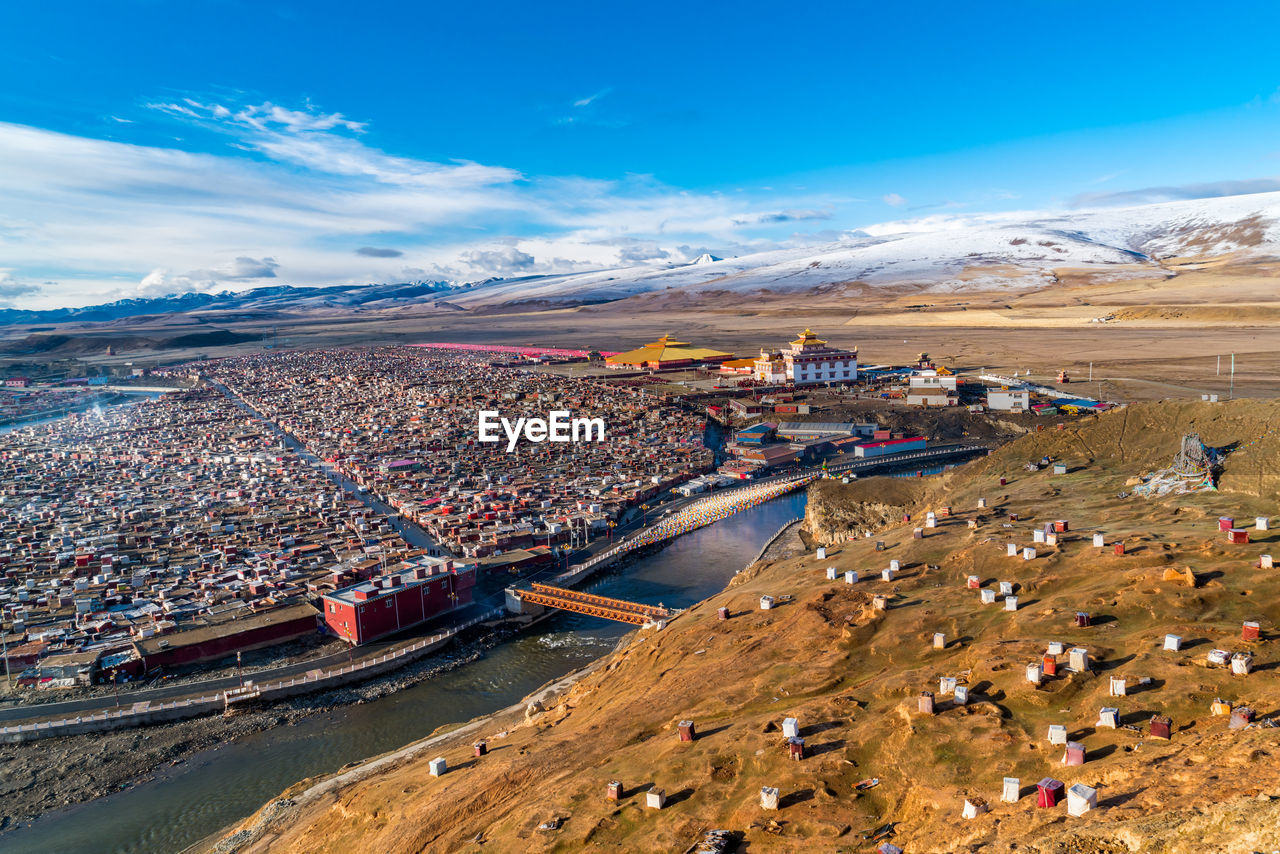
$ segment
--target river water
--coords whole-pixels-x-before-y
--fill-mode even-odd
[[[312,716],[296,724],[261,732],[197,755],[153,781],[47,817],[0,836],[0,851],[12,854],[171,854],[245,817],[298,780],[335,771],[347,763],[389,751],[426,736],[442,724],[464,720],[504,708],[544,684],[611,651],[630,626],[564,612],[489,652],[480,660],[381,699]],[[720,591],[784,523],[804,513],[804,491],[779,498],[683,536],[619,572],[602,576],[584,590],[626,599],[683,608]]]

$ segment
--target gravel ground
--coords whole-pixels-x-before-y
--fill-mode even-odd
[[[506,627],[481,633],[475,637],[370,682],[291,699],[266,708],[244,712],[228,718],[218,715],[167,724],[0,746],[0,831],[57,809],[93,799],[147,780],[161,767],[180,764],[195,753],[248,734],[291,723],[338,706],[372,701],[482,657],[485,651],[510,637],[517,630]]]

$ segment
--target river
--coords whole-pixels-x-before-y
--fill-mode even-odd
[[[305,778],[330,773],[346,764],[395,749],[430,734],[437,726],[494,712],[515,702],[538,687],[609,652],[631,627],[581,615],[562,613],[491,651],[482,659],[378,700],[317,714],[296,724],[260,732],[192,757],[183,765],[165,770],[156,780],[54,814],[0,836],[0,851],[9,854],[171,854],[247,816],[290,785]],[[584,589],[626,599],[683,608],[720,591],[786,521],[804,514],[804,491],[779,498],[683,536],[619,572],[603,576]]]

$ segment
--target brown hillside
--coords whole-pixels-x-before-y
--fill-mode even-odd
[[[979,465],[958,470],[951,477],[966,481],[979,474],[1012,475],[1026,463],[1046,455],[1074,466],[1100,465],[1093,472],[1100,484],[1122,484],[1126,478],[1170,465],[1183,435],[1196,432],[1211,447],[1230,450],[1223,467],[1219,488],[1256,496],[1274,496],[1280,486],[1280,405],[1271,400],[1240,400],[1213,404],[1197,401],[1173,400],[1130,406],[1082,422],[1074,429],[1036,431],[1008,444]]]
[[[932,482],[916,509],[953,508],[922,540],[913,538],[914,522],[841,544],[820,562],[811,554],[750,567],[728,590],[677,616],[661,631],[643,631],[566,691],[530,709],[485,721],[327,788],[299,787],[247,825],[223,851],[683,851],[707,828],[739,830],[749,851],[873,851],[864,834],[891,822],[894,843],[915,852],[1248,852],[1273,849],[1280,830],[1276,729],[1232,729],[1209,709],[1215,697],[1252,707],[1261,721],[1279,717],[1280,569],[1257,569],[1259,554],[1280,550],[1280,533],[1254,530],[1250,545],[1228,544],[1216,519],[1273,514],[1276,403],[1240,402],[1136,405],[1067,430],[1029,434],[982,461]],[[1127,478],[1169,461],[1182,433],[1193,429],[1211,444],[1242,443],[1228,459],[1223,491],[1152,499],[1119,498]],[[1099,808],[1080,817],[1035,806],[1034,783],[1045,776],[1096,787]],[[1052,640],[1090,651],[1091,672],[1059,673],[1037,688],[1024,677]],[[1033,560],[1007,556],[1006,543],[1032,546],[1033,531],[1058,518],[1070,526],[1057,546],[1037,543]],[[1061,724],[1086,749],[1086,764],[1068,768],[1046,736],[1050,724]],[[1253,652],[1257,669],[1247,677],[1205,664],[1214,648]],[[965,586],[971,574],[990,590],[1010,581],[1018,598],[1017,611],[979,603],[979,592]],[[789,761],[779,727],[784,717],[798,717],[810,756]],[[1069,475],[1023,471],[1023,462],[1049,453],[1072,463]],[[971,693],[967,707],[938,692],[941,676],[956,677]],[[960,810],[969,795],[990,801],[991,811],[965,822]],[[1000,803],[1002,777],[1019,777],[1023,796],[1017,803]],[[1151,738],[1150,720],[1157,712],[1172,718],[1172,739]],[[646,810],[644,792],[652,784],[666,790],[666,809]],[[1119,708],[1121,729],[1095,727],[1103,706]],[[760,809],[761,786],[780,789],[781,810]],[[692,744],[677,740],[676,722],[693,719],[700,735]],[[427,760],[444,755],[453,769],[438,780],[427,775]],[[861,573],[857,585],[826,579],[827,566]],[[937,694],[937,714],[920,714],[917,698],[925,689]],[[473,760],[469,743],[486,736],[493,752]],[[1260,622],[1261,640],[1241,640],[1244,620]],[[1111,676],[1127,679],[1128,696],[1108,696]],[[1166,632],[1184,638],[1180,652],[1162,650]],[[624,783],[622,801],[605,800],[610,780]],[[894,558],[903,570],[892,582],[879,577]],[[758,610],[763,594],[780,598],[778,608]],[[823,483],[814,493],[838,500],[841,492]],[[1091,626],[1076,627],[1076,610],[1091,614]],[[876,610],[874,596],[888,596],[888,610]],[[1104,533],[1106,548],[1092,546],[1092,533]],[[945,648],[933,648],[933,633],[945,633]],[[854,786],[868,777],[881,782],[863,791]]]

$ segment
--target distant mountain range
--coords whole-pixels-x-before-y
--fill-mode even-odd
[[[195,311],[235,311],[292,310],[330,307],[339,308],[375,307],[421,301],[457,287],[450,282],[418,282],[413,283],[324,286],[271,286],[236,292],[203,293],[195,292],[151,298],[133,298],[87,307],[40,310],[0,309],[0,324],[7,325],[40,323],[99,322],[140,316]]]
[[[568,305],[607,301],[670,290],[691,293],[796,293],[838,285],[896,286],[930,293],[1051,287],[1065,271],[1090,274],[1099,281],[1172,276],[1198,263],[1232,261],[1247,262],[1280,258],[1280,196],[1278,192],[1118,208],[1036,215],[1028,213],[933,217],[872,227],[825,245],[769,251],[722,260],[699,259],[691,265],[638,267],[487,283],[450,297],[451,304],[470,309],[525,302]]]
[[[688,294],[727,292],[797,293],[837,285],[899,286],[927,292],[1039,288],[1053,285],[1064,271],[1108,279],[1167,277],[1204,263],[1251,262],[1280,258],[1280,196],[1279,192],[1062,213],[937,216],[865,228],[836,242],[756,253],[723,260],[705,253],[689,263],[637,266],[558,275],[546,275],[463,283],[441,282],[328,286],[273,286],[239,292],[191,293],[147,299],[128,299],[96,306],[38,311],[0,309],[0,324],[99,322],[146,315],[201,311],[290,311],[328,309],[377,309],[421,303],[466,310],[519,306],[554,308],[605,302],[670,290]]]

